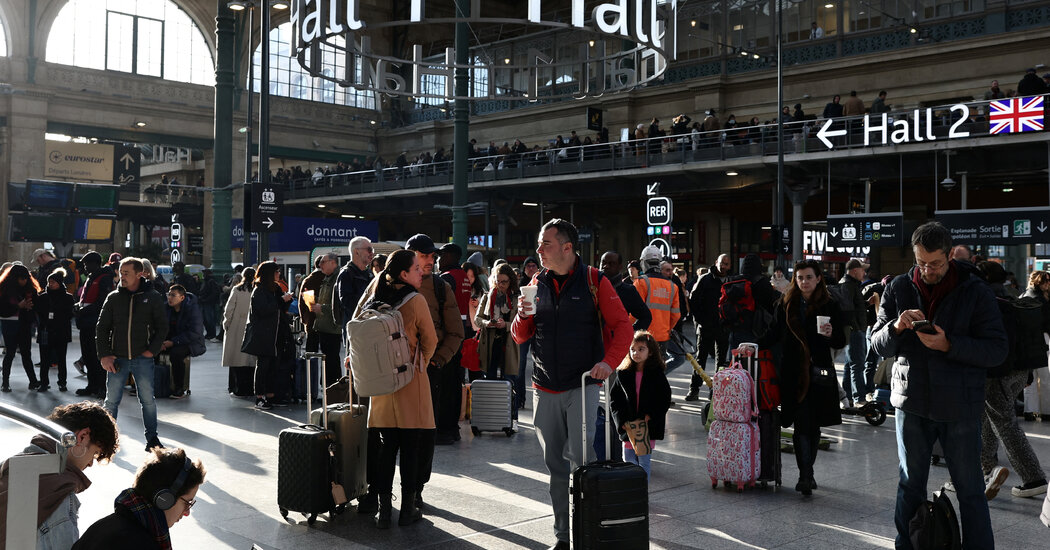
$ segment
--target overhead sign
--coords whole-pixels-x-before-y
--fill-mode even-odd
[[[672,199],[665,197],[652,197],[648,199],[646,209],[647,223],[654,226],[659,225],[669,225],[672,221],[673,217],[672,206]]]
[[[887,112],[873,116],[869,113],[863,117],[862,133],[865,147],[869,146],[934,141],[938,139],[933,133],[934,117],[934,107],[926,108],[923,118],[919,109],[914,110],[911,119],[890,119]],[[965,104],[950,105],[951,125],[946,139],[952,139],[970,137],[970,132],[958,128],[970,119],[970,107]],[[830,130],[837,119],[827,119],[816,135],[828,149],[833,149],[836,145],[827,138],[845,135],[847,131],[839,118],[836,127],[842,129]]]
[[[846,247],[867,246],[871,247],[886,246],[903,246],[903,213],[890,213],[837,215],[828,215],[827,220],[828,245],[835,247]]]
[[[602,131],[603,125],[603,112],[600,108],[594,107],[587,107],[587,129],[598,132]]]
[[[792,248],[791,228],[786,225],[772,225],[770,229],[770,248],[773,253],[778,254],[792,254]]]
[[[1001,244],[1018,245],[1050,242],[1050,208],[1044,207],[1027,208],[990,209],[939,211],[935,212],[935,218],[949,229],[953,242],[979,244]]]
[[[666,258],[671,257],[671,248],[669,244],[665,239],[661,238],[654,238],[649,244],[650,246],[654,246],[660,249],[662,258]]]
[[[136,147],[119,145],[63,142],[47,140],[46,144],[44,164],[44,177],[93,182],[131,183],[139,180],[140,154]]]
[[[171,215],[170,235],[171,249],[171,258],[170,260],[172,265],[182,260],[182,253],[181,249],[182,243],[182,224],[178,220],[178,214],[176,213]]]
[[[817,229],[820,224],[807,222],[804,227],[802,242],[804,254],[817,256],[830,255],[846,255],[854,257],[867,256],[870,252],[871,246],[834,246],[829,243],[829,235],[825,229]]]
[[[272,185],[252,184],[253,210],[251,218],[251,231],[272,233],[281,232],[283,227],[283,217],[280,212],[283,205],[283,192],[281,188]]]
[[[308,251],[320,246],[332,245],[345,247],[353,237],[363,236],[378,242],[378,221],[355,220],[340,218],[316,218],[285,216],[283,220],[283,227],[281,232],[269,232],[269,249],[273,252],[297,252]],[[243,219],[232,219],[231,224],[231,248],[244,248]]]

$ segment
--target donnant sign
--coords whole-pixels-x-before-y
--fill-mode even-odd
[[[661,77],[677,49],[676,25],[678,0],[622,0],[599,2],[576,0],[558,2],[537,0],[495,4],[472,0],[470,16],[448,16],[449,1],[409,0],[408,20],[365,20],[358,0],[293,0],[291,4],[292,54],[311,75],[349,87],[395,96],[451,100],[489,98],[506,99],[528,100],[579,97],[629,89]],[[526,47],[495,60],[491,54],[478,56],[478,64],[456,64],[453,48],[447,48],[442,55],[424,57],[424,46],[416,44],[403,48],[413,56],[404,59],[399,52],[376,52],[372,45],[388,43],[383,33],[393,29],[444,25],[447,35],[455,23],[468,22],[476,35],[484,35],[484,29],[524,28],[529,31],[570,30],[559,35],[557,51]],[[456,97],[453,92],[454,71],[458,68],[487,72],[489,87],[483,96]],[[345,53],[345,66],[335,69],[322,61],[339,52]],[[566,19],[553,9],[569,4],[570,10]],[[558,80],[564,74],[574,75],[570,84]],[[564,58],[556,57],[567,50],[573,52]]]

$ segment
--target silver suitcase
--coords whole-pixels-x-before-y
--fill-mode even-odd
[[[513,429],[511,405],[513,394],[511,382],[507,380],[475,380],[470,384],[471,406],[471,430],[476,437],[483,431],[503,431],[508,438],[515,433]]]

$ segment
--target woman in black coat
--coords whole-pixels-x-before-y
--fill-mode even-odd
[[[74,312],[74,298],[66,289],[64,282],[66,271],[62,268],[58,268],[47,277],[47,288],[38,295],[33,307],[40,323],[42,340],[41,345],[42,353],[38,391],[43,392],[49,389],[49,371],[51,366],[57,366],[58,374],[58,389],[63,392],[67,391],[67,378],[66,355],[68,345],[72,338],[71,324]]]
[[[796,263],[791,286],[777,303],[773,328],[759,343],[764,349],[779,343],[782,347],[780,381],[782,400],[781,424],[785,427],[794,426],[793,442],[800,478],[795,489],[808,497],[817,486],[813,471],[822,427],[841,424],[838,388],[832,350],[846,347],[845,317],[831,296],[821,275],[822,264],[811,259]],[[818,326],[817,316],[827,316],[831,321]]]
[[[6,351],[2,363],[2,383],[0,391],[11,392],[9,381],[11,368],[16,355],[20,355],[24,369],[29,380],[29,390],[35,390],[39,386],[31,356],[31,348],[35,316],[33,312],[33,303],[38,293],[42,290],[36,280],[23,264],[12,264],[0,276],[0,329],[3,335]]]
[[[279,269],[276,263],[269,261],[261,263],[256,273],[255,285],[251,295],[248,319],[241,351],[256,356],[257,362],[255,377],[256,408],[267,411],[273,407],[270,401],[275,395],[277,380],[279,347],[283,337],[290,331],[290,327],[281,328],[283,315],[287,312],[292,295],[283,292],[277,282]]]

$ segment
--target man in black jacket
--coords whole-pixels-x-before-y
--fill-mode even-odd
[[[207,340],[215,340],[216,332],[217,309],[219,305],[219,301],[221,294],[221,288],[218,282],[214,278],[210,269],[202,270],[203,280],[198,294],[196,295],[202,316],[204,331],[204,338]]]
[[[727,359],[728,334],[722,329],[718,314],[718,303],[722,285],[729,276],[731,264],[729,256],[722,253],[708,272],[699,279],[692,290],[689,299],[689,309],[696,325],[697,348],[696,359],[705,370],[708,357],[714,356],[717,368],[725,367]],[[704,380],[693,372],[690,384],[690,389],[685,398],[688,402],[699,400],[699,389]]]
[[[357,307],[359,301],[369,283],[373,277],[370,265],[374,256],[374,250],[371,242],[367,237],[359,236],[351,240],[348,247],[352,259],[341,268],[336,280],[336,298],[342,307],[343,315],[342,323],[345,333],[345,324],[349,321]]]
[[[129,372],[136,378],[137,397],[141,403],[147,451],[154,447],[162,447],[157,434],[157,408],[153,392],[154,357],[159,353],[168,333],[168,321],[165,307],[166,301],[143,275],[143,265],[140,259],[129,257],[121,260],[119,271],[121,287],[106,296],[96,329],[96,345],[103,369],[108,373],[105,407],[115,419]]]
[[[856,259],[851,259],[845,266],[846,271],[834,291],[849,329],[845,351],[845,363],[842,384],[847,399],[858,407],[866,405],[866,394],[874,389],[869,390],[865,381],[864,371],[867,348],[866,328],[867,324],[866,304],[861,292],[861,282],[869,266]]]

